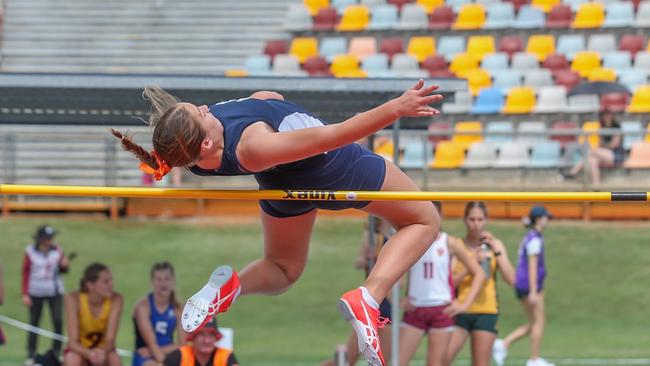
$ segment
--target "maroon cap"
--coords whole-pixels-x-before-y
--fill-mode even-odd
[[[219,340],[223,337],[223,336],[218,329],[217,321],[215,317],[212,319],[207,321],[205,325],[201,328],[198,330],[194,332],[189,334],[187,338],[188,341],[193,341],[194,338],[200,333],[205,332],[209,332],[215,335],[218,341]]]

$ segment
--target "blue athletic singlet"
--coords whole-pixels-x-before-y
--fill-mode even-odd
[[[275,131],[279,132],[323,126],[324,123],[300,107],[290,102],[278,100],[263,100],[247,98],[219,103],[210,107],[210,112],[224,125],[224,149],[220,169],[208,170],[193,165],[189,170],[198,175],[209,176],[254,175],[261,189],[328,190],[379,190],[383,184],[386,166],[383,158],[357,144],[352,144],[302,160],[276,166],[263,172],[249,172],[241,166],[236,156],[237,145],[244,129],[256,122],[265,122]],[[362,208],[369,202],[339,201],[260,201],[261,208],[268,214],[277,217],[288,217],[300,215],[317,208],[329,210],[338,210],[350,208]]]
[[[149,319],[154,330],[156,342],[159,346],[165,346],[173,343],[173,335],[177,322],[177,318],[172,303],[161,313],[158,312],[154,303],[153,295],[151,292],[147,297],[150,310],[150,315]],[[136,349],[147,346],[138,328],[136,322],[135,326],[136,334],[136,344],[135,342]]]

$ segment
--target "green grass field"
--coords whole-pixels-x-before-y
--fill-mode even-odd
[[[549,275],[546,286],[548,324],[542,354],[548,358],[645,358],[650,356],[650,336],[648,319],[650,260],[647,224],[597,222],[588,224],[579,222],[555,222],[547,229],[546,236]],[[112,268],[116,289],[125,296],[126,309],[123,313],[118,342],[119,348],[132,349],[133,343],[131,308],[137,299],[148,291],[148,270],[153,261],[170,260],[177,268],[177,288],[181,297],[191,295],[217,264],[228,263],[239,269],[262,254],[260,225],[256,223],[219,225],[215,223],[110,221],[98,219],[49,219],[11,219],[0,222],[0,258],[5,268],[6,301],[0,313],[23,321],[27,321],[27,311],[20,303],[20,274],[23,252],[37,225],[48,221],[61,232],[57,239],[68,252],[77,250],[78,256],[65,278],[67,290],[76,288],[83,267],[93,261],[102,261]],[[361,283],[363,274],[352,267],[361,236],[362,220],[320,219],[314,232],[308,267],[301,279],[287,294],[275,297],[244,297],[227,313],[220,318],[221,325],[234,328],[236,353],[242,365],[314,365],[332,355],[335,344],[344,342],[349,331],[348,325],[339,318],[335,305],[340,293]],[[524,314],[511,289],[501,283],[499,288],[501,303],[500,331],[506,333],[525,320]],[[24,360],[26,336],[23,332],[4,325],[9,344],[0,348],[0,365],[17,365]],[[516,249],[525,231],[521,224],[510,222],[492,222],[489,229],[507,244],[511,261],[516,261]],[[464,233],[461,221],[444,221],[444,228],[454,236]],[[528,345],[525,341],[515,345],[510,352],[513,358],[526,358]],[[50,342],[40,338],[39,346],[42,351]],[[45,316],[44,327],[50,328],[49,318]],[[461,357],[468,358],[466,349]]]

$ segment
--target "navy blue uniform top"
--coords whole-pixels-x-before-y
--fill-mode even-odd
[[[279,165],[264,171],[254,173],[246,170],[239,162],[236,155],[236,149],[243,132],[247,127],[257,122],[266,122],[276,133],[306,128],[317,128],[325,124],[302,108],[290,102],[272,99],[264,100],[246,98],[218,103],[210,107],[210,111],[223,125],[224,148],[220,167],[216,169],[203,169],[195,165],[189,169],[197,175],[210,176],[254,175],[261,189],[328,190],[380,190],[383,183],[385,172],[385,160],[379,156],[357,144],[350,144],[331,151],[293,162]],[[303,214],[315,208],[335,210],[364,207],[369,202],[321,201],[261,201],[262,209],[268,214],[278,217],[288,217]]]

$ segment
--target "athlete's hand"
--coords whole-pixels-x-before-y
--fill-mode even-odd
[[[406,297],[402,298],[400,306],[407,312],[414,311],[416,307],[411,303],[409,297]]]
[[[453,317],[460,313],[464,312],[467,308],[466,304],[461,304],[457,301],[455,299],[452,303],[443,309],[443,313],[444,313],[450,317]]]
[[[439,88],[437,85],[425,86],[424,82],[421,78],[412,88],[408,90],[402,95],[394,100],[397,110],[397,114],[401,117],[427,117],[440,114],[438,110],[429,106],[429,104],[439,102],[444,98],[439,94],[430,94]]]
[[[103,365],[105,364],[107,355],[105,350],[98,348],[94,348],[90,350],[89,359],[90,363],[94,366],[98,366]]]

